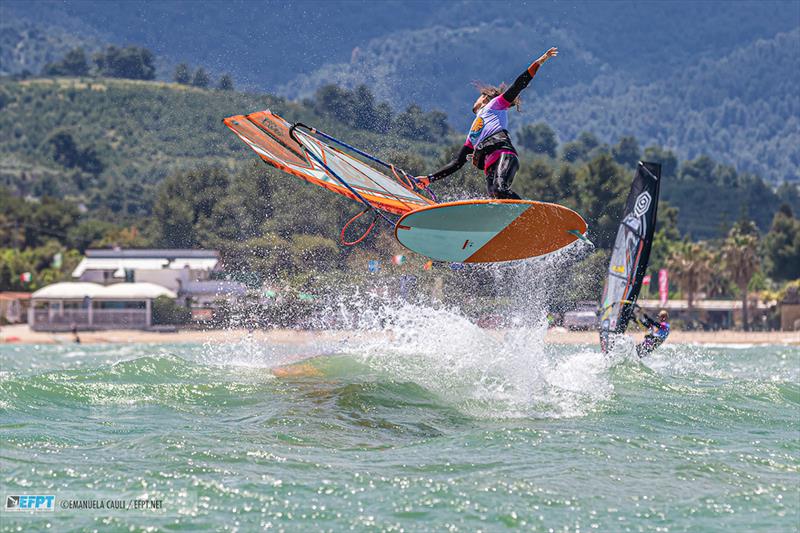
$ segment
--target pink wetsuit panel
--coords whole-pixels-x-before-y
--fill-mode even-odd
[[[494,163],[500,158],[502,154],[512,154],[516,155],[513,151],[506,149],[501,149],[493,152],[486,157],[484,166],[485,170],[485,174],[488,176],[489,170]]]

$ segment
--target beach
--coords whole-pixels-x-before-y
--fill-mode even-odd
[[[223,329],[165,331],[115,330],[83,331],[78,333],[81,343],[90,344],[131,344],[216,343],[239,342],[248,338],[260,342],[301,345],[313,341],[334,341],[365,337],[378,338],[389,333],[373,331],[272,329],[251,331],[233,328]],[[675,330],[670,335],[669,342],[675,344],[720,345],[779,345],[800,346],[800,332],[751,332],[724,330],[720,331],[685,331]],[[35,344],[66,344],[74,342],[74,336],[68,332],[33,332],[26,324],[0,327],[0,343]],[[561,328],[550,328],[544,337],[545,343],[567,345],[596,344],[598,340],[596,331],[571,331]],[[490,335],[502,337],[507,330],[486,330]]]

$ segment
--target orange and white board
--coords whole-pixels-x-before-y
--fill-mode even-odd
[[[556,204],[522,200],[471,200],[437,204],[412,211],[404,215],[395,225],[395,235],[398,241],[410,250],[435,260],[471,263],[510,261],[546,255],[562,248],[582,238],[588,226],[581,216],[570,209]]]

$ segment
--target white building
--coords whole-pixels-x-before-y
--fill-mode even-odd
[[[161,296],[176,298],[175,292],[156,284],[144,282],[134,283],[119,283],[107,286],[86,282],[60,282],[45,287],[31,294],[32,303],[29,313],[29,324],[32,329],[38,331],[63,331],[73,329],[146,329],[152,326],[152,301]]]
[[[106,285],[122,282],[147,282],[156,284],[180,294],[189,283],[209,280],[212,272],[219,270],[221,266],[218,252],[213,250],[151,249],[114,250],[110,249],[86,250],[84,258],[72,273],[73,278],[83,282],[91,282]]]

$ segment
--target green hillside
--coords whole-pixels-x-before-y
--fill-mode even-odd
[[[220,121],[225,116],[268,108],[297,120],[332,128],[344,135],[376,150],[405,149],[412,143],[399,138],[390,140],[368,132],[356,131],[318,115],[308,107],[270,96],[245,94],[231,91],[202,90],[188,85],[103,78],[57,78],[0,82],[0,133],[0,182],[23,195],[66,196],[89,202],[95,194],[110,195],[113,188],[126,196],[139,197],[170,174],[202,165],[218,165],[236,167],[252,160],[252,154]],[[85,152],[92,152],[100,168],[89,168],[79,161]],[[56,152],[70,150],[60,146],[66,134],[78,155],[71,157]],[[429,146],[418,146],[414,152],[434,150]]]

